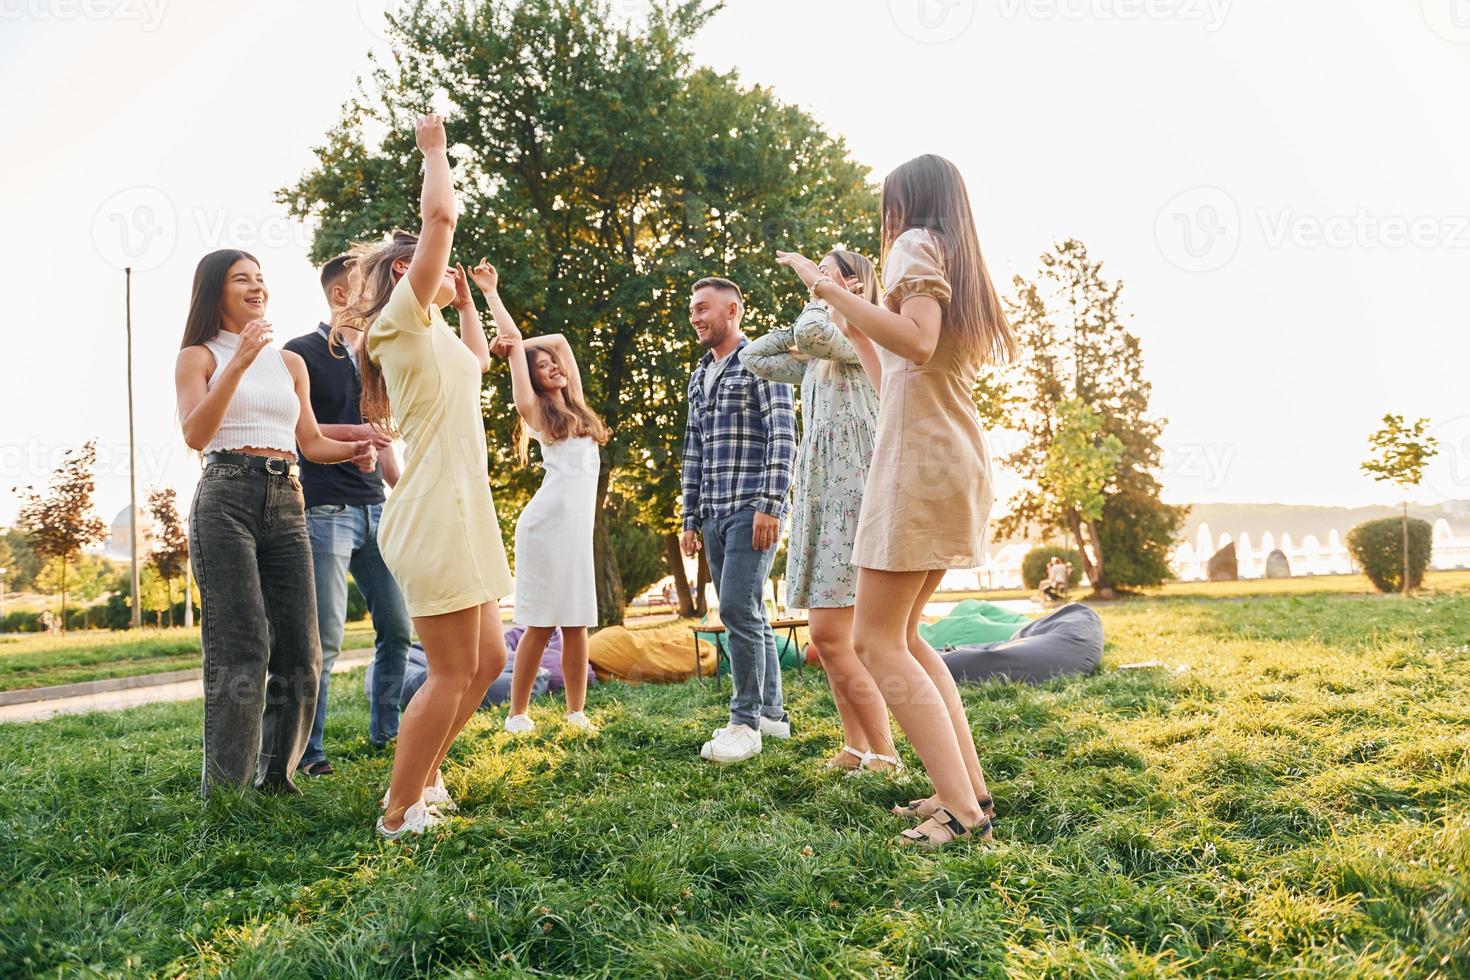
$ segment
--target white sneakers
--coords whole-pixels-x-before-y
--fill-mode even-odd
[[[788,739],[792,736],[789,716],[783,720],[773,720],[761,715],[759,722],[759,730],[762,735],[779,739]]]
[[[718,763],[729,763],[743,761],[759,753],[762,748],[762,735],[760,731],[743,724],[727,726],[716,730],[712,739],[703,745],[700,752],[702,758]]]
[[[448,792],[443,781],[442,772],[437,772],[434,784],[425,788],[421,801],[430,809],[451,812],[457,811],[457,805]]]
[[[525,714],[519,714],[507,717],[504,723],[504,727],[505,731],[518,734],[528,733],[534,730],[536,724]]]
[[[376,833],[386,840],[395,840],[409,834],[421,834],[437,824],[442,818],[426,806],[425,801],[421,800],[408,807],[404,814],[402,824],[396,829],[390,830],[385,827],[382,817],[378,818],[376,825]]]
[[[590,734],[596,734],[598,729],[587,716],[583,710],[566,714],[566,723],[571,727],[578,728]]]

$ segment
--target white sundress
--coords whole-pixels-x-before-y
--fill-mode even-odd
[[[548,444],[539,433],[531,432],[541,446],[544,475],[541,485],[518,519],[515,534],[515,589],[514,622],[523,626],[597,626],[598,614],[593,548],[596,495],[600,466],[600,446],[591,437],[575,437]]]

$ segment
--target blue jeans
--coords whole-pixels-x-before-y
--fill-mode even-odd
[[[303,766],[326,759],[323,743],[331,668],[340,653],[347,611],[347,574],[349,570],[366,600],[375,630],[375,655],[369,667],[370,713],[370,740],[379,746],[397,735],[400,715],[399,700],[411,638],[412,623],[400,590],[379,553],[376,536],[382,505],[351,505],[329,504],[311,507],[306,511],[316,592],[317,618],[322,654],[321,678],[312,730],[301,762]]]
[[[763,590],[777,549],[774,545],[765,551],[756,551],[752,544],[754,508],[747,508],[726,516],[706,519],[702,531],[706,559],[720,604],[720,618],[727,631],[733,690],[730,705],[730,723],[757,728],[761,716],[776,720],[784,720],[780,665],[774,637],[763,602]]]

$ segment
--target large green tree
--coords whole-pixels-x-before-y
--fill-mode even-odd
[[[412,4],[392,22],[392,58],[379,62],[317,152],[318,165],[280,196],[295,214],[318,223],[312,252],[318,260],[396,227],[416,228],[420,173],[411,119],[431,106],[449,111],[447,127],[461,208],[455,251],[461,261],[488,255],[499,266],[508,306],[529,332],[566,333],[583,367],[589,401],[615,431],[603,457],[595,538],[601,620],[621,622],[624,597],[603,505],[610,490],[636,502],[640,522],[665,537],[668,564],[687,603],[689,592],[676,544],[679,463],[688,375],[700,355],[685,315],[690,284],[703,275],[724,275],[740,283],[748,298],[747,331],[758,332],[796,315],[805,297],[796,280],[772,261],[776,248],[818,252],[840,245],[872,252],[877,241],[877,199],[868,168],[852,160],[843,141],[767,90],[692,63],[689,43],[720,5],[701,1],[656,3],[639,25],[617,18],[611,4],[597,0],[472,0],[455,5]],[[489,377],[486,408],[493,483],[507,529],[539,477],[514,465],[510,442],[514,421],[503,364]]]
[[[1155,585],[1172,577],[1166,557],[1188,510],[1162,502],[1157,475],[1162,451],[1158,441],[1166,421],[1149,413],[1150,384],[1144,377],[1140,342],[1125,326],[1120,300],[1122,284],[1102,277],[1102,263],[1091,260],[1083,243],[1068,239],[1043,255],[1036,280],[1014,277],[1015,295],[1007,300],[1008,312],[1019,341],[1020,357],[1011,372],[978,388],[976,402],[989,421],[1018,430],[1025,438],[1020,448],[1003,460],[1028,481],[996,528],[1000,536],[1024,533],[1029,529],[1062,531],[1074,538],[1095,593],[1111,595],[1116,587]],[[1068,468],[1083,464],[1086,474],[1063,478]]]

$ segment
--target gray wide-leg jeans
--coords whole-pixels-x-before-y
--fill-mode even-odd
[[[295,477],[232,464],[216,463],[204,468],[189,516],[190,554],[201,598],[204,700],[202,793],[206,796],[215,785],[293,790],[292,775],[304,751],[313,722],[321,665],[312,565],[301,488]]]

